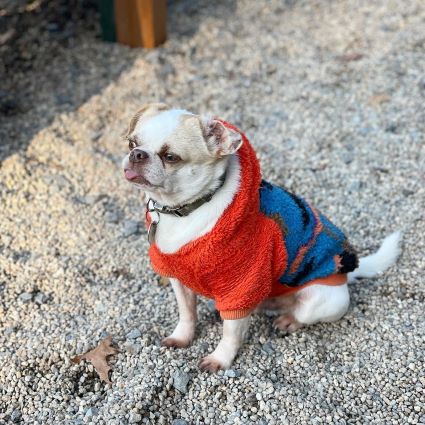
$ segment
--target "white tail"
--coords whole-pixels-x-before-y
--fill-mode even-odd
[[[352,282],[356,280],[356,278],[371,278],[376,276],[383,272],[395,263],[401,251],[400,244],[402,233],[401,231],[397,231],[385,238],[379,250],[375,253],[360,259],[359,262],[359,267],[352,272],[348,274],[348,281]]]

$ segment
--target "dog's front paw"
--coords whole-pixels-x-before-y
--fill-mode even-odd
[[[278,329],[289,332],[293,332],[302,327],[302,324],[297,321],[291,314],[285,314],[280,316],[275,319],[274,324]]]
[[[161,345],[169,347],[182,348],[187,347],[190,345],[194,338],[195,331],[195,327],[194,323],[190,322],[191,323],[183,322],[179,322],[174,330],[171,335],[165,338],[161,341]]]
[[[169,336],[170,337],[163,338],[161,341],[161,345],[163,346],[177,348],[184,348],[189,346],[191,342],[191,340],[180,339]]]
[[[215,373],[222,369],[225,369],[221,362],[211,355],[210,355],[201,359],[198,364],[199,368],[202,370]]]

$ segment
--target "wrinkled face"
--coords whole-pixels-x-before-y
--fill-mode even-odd
[[[194,200],[215,189],[226,169],[228,156],[236,152],[243,143],[240,134],[224,127],[219,121],[192,114],[184,110],[171,109],[162,104],[150,104],[141,109],[131,121],[126,137],[130,153],[123,159],[123,166],[126,179],[141,188],[150,197],[166,205],[181,205]]]

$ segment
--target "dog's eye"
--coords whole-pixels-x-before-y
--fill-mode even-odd
[[[132,150],[137,147],[137,143],[134,140],[130,140],[128,144],[129,150]]]
[[[163,159],[168,163],[175,163],[180,161],[181,159],[178,155],[171,153],[167,153],[163,155]]]

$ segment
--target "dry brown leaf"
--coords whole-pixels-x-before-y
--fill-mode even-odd
[[[81,360],[86,360],[92,363],[98,374],[101,380],[109,384],[112,384],[109,378],[109,372],[111,369],[107,361],[109,356],[114,355],[118,353],[118,349],[112,345],[112,337],[108,336],[99,343],[97,347],[83,354],[75,356],[71,360],[72,362],[77,364],[81,362]]]
[[[368,103],[371,106],[378,106],[382,104],[383,103],[390,101],[391,97],[386,93],[379,93],[374,95],[369,98]]]

